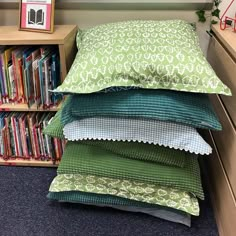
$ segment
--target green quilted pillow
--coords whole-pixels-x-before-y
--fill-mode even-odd
[[[102,90],[109,87],[122,86],[126,87],[128,86],[152,89],[169,89],[173,90],[206,93],[215,93],[229,95],[231,94],[230,90],[220,81],[205,58],[199,46],[198,38],[191,25],[184,21],[180,20],[154,21],[146,21],[139,20],[132,21],[113,23],[102,25],[83,31],[78,31],[77,40],[78,52],[73,64],[66,78],[60,87],[54,90],[55,92],[70,93],[90,93]]]
[[[125,158],[99,147],[86,145],[78,142],[73,142],[69,141],[66,145],[61,162],[57,170],[57,175],[70,173],[71,174],[94,175],[102,177],[125,179],[129,180],[146,182],[147,183],[173,187],[193,194],[201,199],[204,199],[204,195],[201,183],[200,171],[198,161],[195,155],[190,156],[185,160],[185,164],[183,168],[144,161]]]

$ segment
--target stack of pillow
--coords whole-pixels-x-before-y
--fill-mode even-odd
[[[220,130],[221,126],[215,114],[206,93],[214,93],[230,95],[230,91],[217,77],[200,50],[197,37],[191,25],[181,20],[171,20],[167,21],[132,21],[115,23],[98,26],[84,31],[79,31],[77,37],[78,54],[64,82],[54,92],[69,94],[66,99],[61,110],[57,113],[43,133],[68,140],[61,163],[58,168],[57,175],[50,187],[48,198],[55,200],[110,207],[128,211],[141,212],[153,215],[168,220],[185,224],[190,226],[190,215],[199,215],[198,199],[204,199],[197,156],[211,153],[211,148],[198,133],[196,128]]]

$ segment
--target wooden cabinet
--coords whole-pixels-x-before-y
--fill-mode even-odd
[[[229,236],[234,236],[236,233],[236,127],[236,49],[236,33],[232,32],[232,29],[220,30],[219,25],[214,25],[213,30],[214,34],[210,41],[208,52],[208,60],[219,77],[232,91],[232,96],[211,95],[210,98],[224,130],[220,131],[213,131],[208,133],[206,137],[209,142],[215,148],[212,156],[207,159],[208,180],[208,184],[215,213],[216,220],[219,228],[220,235]]]
[[[0,45],[5,45],[9,46],[14,45],[14,46],[21,45],[36,45],[40,46],[47,45],[54,45],[58,48],[60,61],[60,65],[61,81],[63,81],[73,61],[77,51],[75,38],[76,38],[77,29],[77,25],[56,25],[53,34],[42,33],[34,32],[18,31],[18,28],[15,26],[0,26]],[[33,112],[44,111],[57,111],[59,108],[59,106],[50,108],[45,110],[42,106],[38,108],[33,105],[29,108],[28,108],[27,104],[10,104],[8,103],[0,105],[0,111],[10,112],[15,111],[27,112],[29,111]],[[56,166],[52,162],[48,161],[27,160],[21,159],[16,159],[14,160],[6,160],[0,159],[0,165],[11,165],[34,166]]]

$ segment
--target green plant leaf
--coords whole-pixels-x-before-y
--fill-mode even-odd
[[[218,9],[214,9],[216,10],[212,11],[211,15],[212,13],[212,16],[218,17],[216,18],[219,18],[220,10]]]
[[[223,0],[215,0],[214,3],[215,7],[218,8],[220,4],[222,1]]]
[[[196,11],[197,16],[198,14],[199,22],[205,22],[206,21],[205,12],[204,10],[200,10]]]
[[[211,24],[217,24],[218,22],[219,21],[211,20]]]

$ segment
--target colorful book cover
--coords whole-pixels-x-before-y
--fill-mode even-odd
[[[17,59],[18,64],[19,76],[18,90],[18,94],[20,101],[22,98],[22,102],[26,102],[25,90],[24,85],[24,72],[23,63],[23,59],[22,57]]]
[[[26,115],[26,113],[21,113],[18,118],[19,122],[19,127],[21,139],[22,148],[23,156],[27,158],[29,158],[29,156],[27,148],[26,136],[25,125],[23,123],[24,118]]]
[[[15,82],[17,89],[16,91],[17,95],[17,100],[19,103],[24,102],[24,95],[23,84],[22,71],[23,61],[22,63],[23,52],[28,48],[30,47],[25,46],[21,46],[12,51],[12,58],[14,74]]]
[[[9,123],[11,123],[11,127],[13,136],[13,142],[12,142],[15,152],[14,150],[15,156],[19,157],[18,141],[17,138],[16,129],[15,118],[15,114],[12,114],[10,118],[11,122]]]
[[[3,133],[2,131],[5,125],[4,122],[4,117],[5,117],[7,113],[5,112],[1,112],[0,115],[0,131],[1,129],[0,136],[0,155],[3,156],[4,154],[4,140]]]
[[[30,107],[34,102],[34,93],[33,78],[32,61],[32,55],[29,55],[29,56],[25,58],[25,62],[26,76],[27,91],[28,97],[28,106]]]
[[[6,153],[8,157],[15,156],[14,142],[13,137],[13,133],[11,127],[10,118],[12,114],[13,113],[8,113],[4,118],[5,127],[6,137],[7,149],[5,149],[6,151]]]
[[[58,53],[54,53],[52,56],[51,75],[52,73],[52,90],[58,87],[61,83],[61,79],[60,66],[60,62]],[[62,95],[58,93],[52,93],[52,99],[54,104],[57,105],[58,105],[59,101],[61,101],[62,97]]]
[[[28,113],[27,116],[28,130],[30,138],[30,142],[32,146],[32,153],[35,158],[37,155],[36,151],[35,140],[33,132],[33,126],[35,122],[35,119],[36,113]]]
[[[34,140],[35,144],[34,142],[35,150],[35,154],[34,158],[36,159],[40,159],[41,155],[40,154],[40,146],[37,130],[37,124],[34,124],[33,127],[33,132]]]
[[[24,118],[23,117],[22,123],[23,121],[23,126],[25,126],[25,130],[26,138],[27,149],[29,157],[32,157],[33,155],[33,150],[31,140],[30,134],[28,121],[27,116],[28,118],[28,112]]]
[[[40,93],[42,104],[43,106],[45,103],[45,74],[44,59],[46,58],[41,58],[38,62],[39,68],[39,72],[40,88]]]
[[[19,117],[21,113],[17,112],[15,116],[14,122],[16,123],[14,124],[15,126],[16,133],[17,143],[19,153],[19,157],[23,157],[23,148],[22,141],[20,133],[21,132],[19,124]]]
[[[21,47],[18,48],[12,51],[12,60],[14,76],[14,82],[16,90],[16,101],[18,102],[20,100],[19,96],[19,92],[21,85],[20,86],[19,76],[18,61],[18,57],[22,56],[21,55],[22,50]]]
[[[40,87],[39,70],[39,62],[38,64],[40,57],[39,57],[35,59],[32,64],[33,70],[33,75],[34,91],[35,91],[34,94],[34,98],[37,108],[41,105],[41,94]]]
[[[43,134],[44,142],[45,142],[46,154],[47,159],[50,159],[52,157],[51,152],[51,147],[52,149],[51,144],[49,141],[49,139],[48,135]],[[43,121],[43,129],[45,129],[48,123],[48,115]]]
[[[10,83],[11,94],[10,101],[14,103],[15,102],[17,101],[17,86],[15,78],[14,73],[13,65],[11,64],[8,68],[9,79]]]
[[[12,92],[10,81],[8,68],[11,64],[12,66],[12,51],[16,48],[14,47],[9,47],[11,48],[7,48],[4,52],[4,60],[5,66],[6,76],[6,80],[8,95],[10,99],[12,97],[11,90]]]
[[[45,78],[45,101],[44,105],[48,108],[49,108],[51,104],[51,100],[49,95],[50,77],[51,71],[50,66],[52,62],[51,62],[52,60],[50,55],[48,56],[44,59]]]
[[[4,159],[8,159],[9,155],[10,156],[8,148],[8,142],[7,129],[5,125],[4,127],[1,131],[3,140],[3,153],[2,155]]]
[[[2,90],[3,88],[2,97],[4,98],[3,102],[6,103],[8,102],[8,94],[7,83],[6,72],[5,61],[4,56],[4,52],[0,54],[1,67],[2,77]]]

